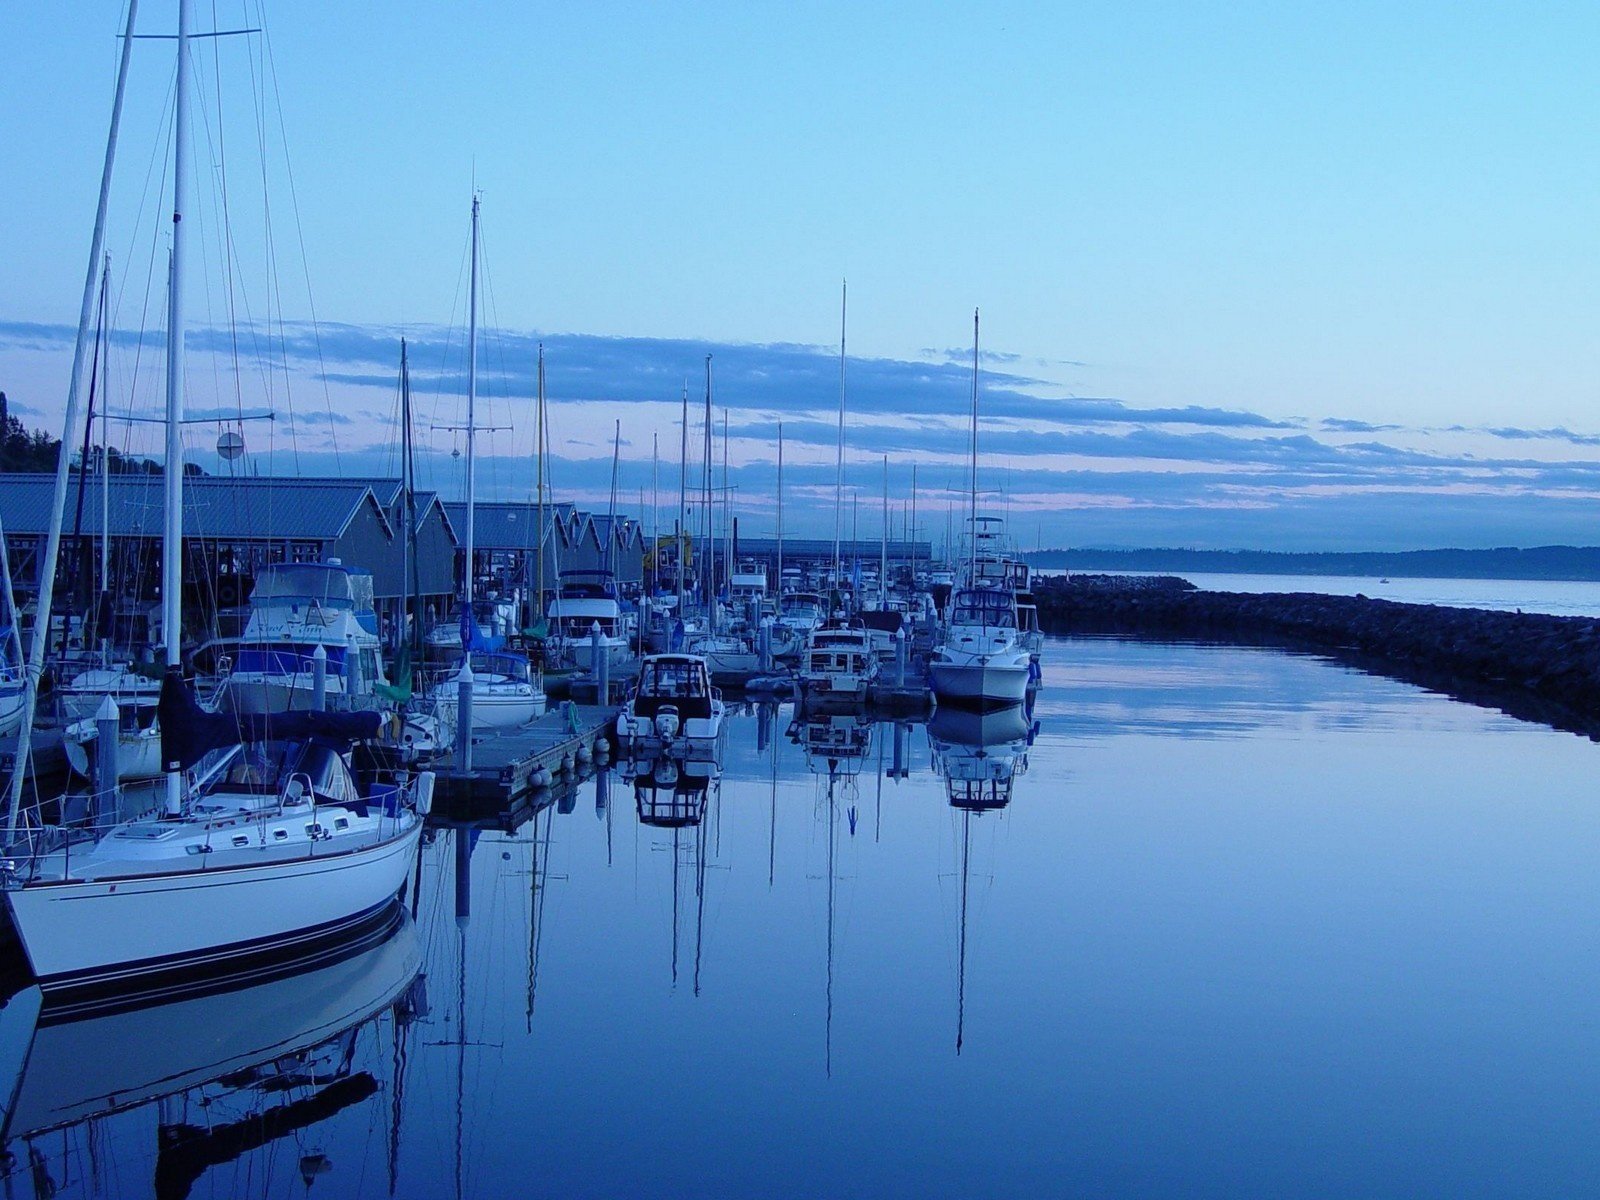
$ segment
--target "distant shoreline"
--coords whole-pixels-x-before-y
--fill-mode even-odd
[[[1539,580],[1557,582],[1600,582],[1600,547],[1546,546],[1533,548],[1443,549],[1394,552],[1322,552],[1218,551],[1169,548],[1117,550],[1095,549],[1035,551],[1024,556],[1033,567],[1049,570],[1258,575],[1441,579]]]

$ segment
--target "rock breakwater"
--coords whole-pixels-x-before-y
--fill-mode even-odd
[[[1370,598],[1306,593],[1237,593],[1200,590],[1179,577],[1080,575],[1039,579],[1036,592],[1042,624],[1052,633],[1111,634],[1159,640],[1196,640],[1277,647],[1322,654],[1372,673],[1388,675],[1475,703],[1600,740],[1600,619],[1401,603]]]

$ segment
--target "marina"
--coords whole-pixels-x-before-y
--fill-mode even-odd
[[[1424,9],[1035,7],[1011,12],[707,7],[416,6],[388,21],[345,6],[92,0],[65,22],[47,5],[5,9],[9,245],[0,266],[0,1184],[4,1200],[655,1198],[1543,1198],[1595,1191],[1600,998],[1600,581],[1593,393],[1589,109],[1600,15],[1575,6],[1472,16]]]

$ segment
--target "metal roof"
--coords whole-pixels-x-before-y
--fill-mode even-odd
[[[224,540],[301,540],[329,542],[341,536],[364,504],[372,505],[388,533],[394,531],[367,481],[314,478],[188,476],[184,482],[184,536]],[[163,524],[164,480],[160,475],[112,475],[110,483],[110,533],[116,537],[160,538]],[[51,474],[9,473],[0,475],[0,516],[7,534],[42,535],[48,531],[55,477]],[[101,533],[100,479],[92,477],[84,493],[82,533],[93,536]],[[77,514],[78,476],[71,477],[64,510],[64,532],[71,534]]]

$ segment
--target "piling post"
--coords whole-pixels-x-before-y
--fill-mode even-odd
[[[758,637],[759,668],[765,673],[770,673],[772,669],[772,622],[770,618],[763,618],[760,623]]]
[[[464,656],[461,670],[457,678],[458,710],[456,736],[460,768],[463,774],[470,774],[472,770],[472,727],[474,678],[469,659]]]
[[[906,683],[908,648],[905,626],[903,624],[895,630],[896,688],[903,689]]]
[[[312,654],[312,690],[311,707],[313,711],[321,712],[327,709],[327,655],[325,647],[318,643]]]
[[[118,760],[120,711],[112,695],[106,694],[96,714],[96,756],[94,770],[95,798],[94,825],[97,830],[115,823],[118,807]]]
[[[609,704],[609,652],[603,641],[602,632],[597,620],[592,623],[590,632],[592,669],[596,683],[596,703],[602,706]]]

